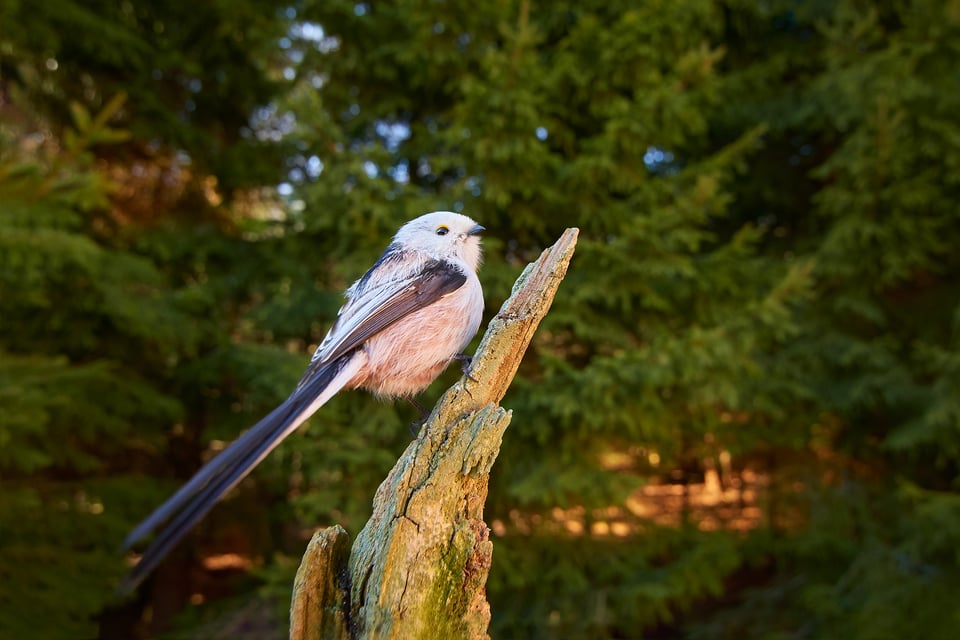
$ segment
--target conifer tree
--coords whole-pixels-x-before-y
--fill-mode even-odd
[[[127,530],[218,449],[284,398],[337,312],[342,290],[370,264],[399,223],[430,209],[461,209],[489,228],[482,278],[490,312],[500,306],[519,270],[567,226],[581,227],[577,256],[504,404],[515,412],[494,472],[486,513],[495,547],[489,590],[493,637],[640,637],[654,631],[692,637],[952,637],[958,567],[960,308],[957,304],[960,176],[960,8],[954,0],[579,2],[368,3],[343,0],[207,5],[61,1],[0,4],[0,33],[0,602],[0,637],[78,637],[100,635],[152,637],[174,623],[188,637],[235,636],[238,625],[280,636],[293,569],[312,528],[337,523],[359,532],[378,484],[408,441],[413,409],[345,393],[274,453],[198,529],[130,603],[113,600],[112,588],[125,566],[113,552]],[[740,486],[742,503],[705,507],[693,498],[710,475],[725,493]],[[257,569],[234,578],[204,566],[205,556],[233,552]],[[452,370],[424,395],[427,404],[460,372]]]

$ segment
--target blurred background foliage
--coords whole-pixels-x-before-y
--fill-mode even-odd
[[[401,222],[430,209],[461,209],[489,228],[483,279],[489,318],[523,265],[571,225],[583,230],[574,265],[504,404],[516,412],[492,480],[486,514],[496,546],[489,588],[495,638],[954,638],[960,611],[960,242],[960,3],[956,0],[667,0],[535,3],[530,0],[347,2],[0,0],[0,638],[282,638],[293,571],[313,528],[338,523],[359,532],[378,484],[408,441],[414,410],[351,393],[336,399],[244,482],[128,601],[112,593],[127,564],[115,551],[126,532],[207,459],[286,396],[340,306],[340,292],[372,262]],[[424,397],[428,404],[459,372],[451,370]]]

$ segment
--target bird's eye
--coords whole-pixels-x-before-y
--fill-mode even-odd
[[[437,235],[442,236],[446,235],[449,231],[448,227],[444,225],[441,225],[437,227],[436,232]]]

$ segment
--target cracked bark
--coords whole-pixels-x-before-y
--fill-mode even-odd
[[[346,554],[349,537],[339,525],[316,532],[307,549],[296,578],[291,609],[291,640],[347,639],[486,638],[491,613],[484,592],[494,549],[482,516],[490,473],[512,414],[498,405],[510,385],[536,329],[549,308],[575,249],[578,229],[567,229],[557,242],[522,272],[510,296],[490,323],[472,362],[470,377],[464,376],[443,395],[427,420],[375,494],[372,516]]]

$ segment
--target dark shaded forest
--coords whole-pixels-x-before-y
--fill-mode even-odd
[[[343,393],[260,464],[129,599],[114,592],[134,558],[117,552],[126,533],[207,460],[286,397],[341,306],[343,290],[367,269],[402,222],[431,210],[461,210],[487,227],[482,280],[490,319],[522,267],[570,225],[582,229],[576,258],[503,406],[515,411],[491,480],[486,514],[495,551],[488,590],[494,638],[884,639],[956,637],[960,616],[960,61],[960,0],[668,0],[539,3],[528,0],[349,2],[0,0],[0,638],[255,639],[285,637],[293,573],[313,530],[339,523],[355,536],[369,515],[373,493],[409,440],[414,408]],[[454,365],[420,400],[429,406],[460,373]]]

